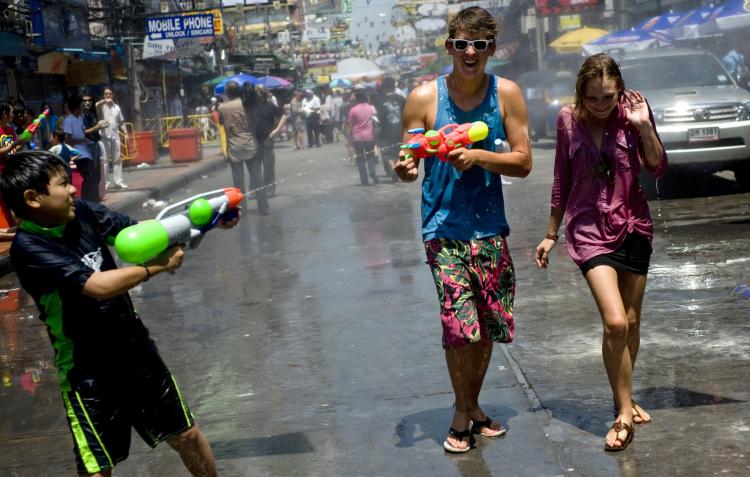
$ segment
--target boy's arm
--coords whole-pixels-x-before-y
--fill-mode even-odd
[[[411,139],[411,135],[407,131],[411,129],[420,128],[429,129],[428,120],[426,112],[434,101],[435,94],[427,85],[423,85],[412,91],[405,103],[403,114],[402,127],[402,141],[406,142]],[[405,158],[403,149],[399,149],[399,156],[394,166],[394,170],[401,180],[405,182],[414,182],[418,177],[418,170],[420,161],[417,157]]]
[[[160,273],[175,270],[181,266],[184,253],[182,245],[176,245],[168,249],[153,260],[142,265],[130,266],[91,274],[83,287],[82,294],[100,300],[108,299],[122,294]]]

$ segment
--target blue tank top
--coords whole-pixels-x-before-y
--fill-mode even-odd
[[[461,173],[448,162],[442,162],[436,156],[425,159],[425,176],[422,183],[422,233],[424,241],[439,238],[459,240],[469,240],[509,234],[509,228],[505,215],[501,177],[478,166],[473,167]],[[487,138],[471,147],[495,151],[495,139],[506,139],[497,93],[497,78],[492,75],[484,99],[478,107],[470,111],[463,111],[453,102],[448,93],[445,75],[437,79],[438,95],[437,115],[433,130],[452,123],[459,124],[481,120],[488,124],[489,130]]]

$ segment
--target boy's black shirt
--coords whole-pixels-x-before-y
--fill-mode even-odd
[[[55,233],[22,220],[10,250],[11,261],[23,287],[33,298],[40,310],[40,319],[46,323],[55,351],[55,361],[61,375],[61,386],[66,387],[67,380],[73,386],[90,373],[102,372],[115,373],[127,366],[135,348],[148,342],[148,333],[134,309],[132,302],[127,292],[109,299],[99,300],[83,295],[82,291],[86,282],[95,271],[115,270],[117,266],[107,246],[121,230],[137,222],[99,204],[75,200],[75,218]]]

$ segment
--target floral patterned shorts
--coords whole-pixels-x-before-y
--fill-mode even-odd
[[[515,289],[515,277],[512,260],[504,237],[497,236],[467,241],[438,238],[424,242],[428,262],[431,268],[441,305],[441,318],[443,329],[443,348],[457,347],[477,342],[486,337],[495,342],[507,343],[512,341],[514,332],[513,305]]]

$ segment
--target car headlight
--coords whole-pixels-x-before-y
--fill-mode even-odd
[[[737,120],[742,121],[746,120],[750,120],[750,101],[742,104],[737,107]]]

